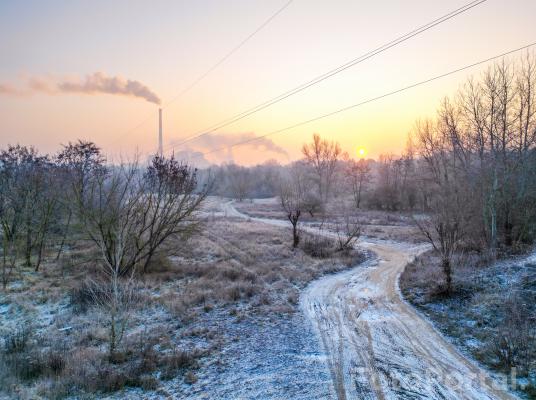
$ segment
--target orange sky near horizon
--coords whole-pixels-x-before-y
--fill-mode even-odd
[[[163,1],[67,2],[59,1],[0,2],[0,110],[0,147],[16,143],[33,145],[45,152],[55,152],[61,144],[81,138],[93,140],[111,157],[154,152],[157,144],[158,106],[139,98],[118,95],[63,92],[8,93],[6,88],[21,87],[31,78],[54,80],[68,76],[74,79],[98,72],[141,82],[162,99],[165,147],[286,91],[367,52],[467,3],[459,0],[380,0],[375,2],[296,0],[248,42],[185,95],[168,105],[171,100],[284,4],[287,0],[254,1],[240,0],[225,2],[215,0],[185,1]],[[176,147],[175,151],[209,151],[248,135],[261,135],[400,88],[536,41],[536,0],[489,0],[465,13],[296,95],[222,129],[207,138]],[[401,153],[415,120],[433,116],[442,96],[453,95],[470,74],[479,75],[485,65],[316,122],[270,136],[271,150],[261,146],[246,145],[205,156],[211,162],[236,162],[249,165],[275,159],[283,163],[299,158],[301,147],[315,133],[337,142],[356,159],[361,148],[373,159],[384,153]]]

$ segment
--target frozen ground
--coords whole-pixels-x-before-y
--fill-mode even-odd
[[[339,398],[412,398],[435,399],[505,399],[512,397],[500,388],[493,388],[486,382],[491,382],[485,372],[464,358],[409,306],[401,300],[397,288],[398,275],[409,260],[424,248],[396,247],[391,245],[366,243],[379,256],[378,264],[369,268],[350,271],[323,278],[310,285],[302,298],[303,309],[316,326],[324,348],[329,357],[329,365]]]
[[[483,370],[465,358],[410,306],[402,300],[398,288],[398,278],[407,263],[428,247],[422,246],[395,244],[383,241],[359,243],[377,254],[379,260],[367,268],[359,268],[324,277],[312,283],[300,297],[301,308],[315,330],[329,369],[336,397],[340,399],[395,399],[402,398],[443,399],[510,399],[514,397],[496,382]],[[229,202],[225,207],[228,215],[247,217],[237,211]],[[262,222],[280,225],[281,222],[268,219],[254,219]]]
[[[181,376],[170,380],[161,380],[156,390],[126,389],[104,398],[117,399],[253,399],[257,400],[296,399],[505,399],[513,397],[499,387],[491,387],[489,376],[465,358],[410,306],[402,301],[398,289],[398,276],[408,262],[426,248],[421,245],[396,243],[392,241],[367,237],[360,241],[360,246],[376,253],[377,257],[353,269],[324,276],[302,290],[298,301],[289,302],[295,311],[298,307],[301,312],[276,311],[279,303],[266,306],[273,310],[268,313],[256,313],[256,299],[247,313],[241,301],[233,308],[225,307],[204,311],[187,327],[189,332],[207,332],[215,335],[218,349],[201,361],[201,367],[195,371],[195,380],[188,382]],[[285,247],[277,236],[281,227],[281,236],[285,239],[289,229],[288,221],[274,219],[252,218],[236,210],[232,203],[215,203],[205,212],[229,218],[231,225],[213,223],[219,235],[209,245],[221,251],[224,262],[233,262],[233,269],[247,277],[248,268],[257,264],[267,267],[256,272],[282,274],[280,259],[260,260],[257,246],[266,246],[272,254],[275,246]],[[183,334],[179,318],[169,311],[182,300],[175,293],[180,293],[189,299],[201,289],[210,291],[209,301],[216,292],[227,296],[226,287],[215,286],[208,288],[202,278],[193,279],[187,274],[177,282],[176,272],[166,270],[148,289],[155,288],[165,306],[160,321],[149,321],[147,325],[159,322],[170,330],[171,340],[181,331],[180,340],[201,348],[208,339],[207,335]],[[243,235],[247,235],[249,242],[262,239],[255,247],[256,260],[241,248]],[[313,260],[302,255],[300,260],[286,257],[298,267],[293,273],[304,273]],[[11,308],[0,301],[0,317],[7,322]],[[334,236],[325,230],[321,232],[310,223],[303,230],[328,236]],[[191,281],[202,285],[186,292],[183,284]],[[35,313],[45,319],[50,318],[44,310],[36,309]],[[268,286],[270,293],[279,292],[276,286]],[[206,247],[195,248],[202,253],[208,251]],[[261,292],[253,298],[263,300]],[[267,237],[279,242],[265,242]],[[209,264],[206,271],[214,270]],[[156,329],[160,336],[164,332]]]
[[[205,370],[194,385],[178,387],[170,386],[166,391],[175,398],[190,399],[308,399],[316,398],[333,399],[330,376],[325,364],[323,355],[314,341],[310,340],[312,333],[310,326],[301,314],[297,313],[293,315],[284,315],[276,320],[260,320],[256,318],[249,318],[239,321],[232,321],[227,318],[223,319],[218,326],[230,341],[218,359]]]
[[[323,353],[312,338],[314,333],[303,315],[299,313],[282,315],[276,319],[254,317],[238,318],[230,318],[228,314],[222,312],[219,316],[211,315],[207,321],[200,320],[197,325],[221,330],[225,344],[217,358],[212,358],[210,362],[198,371],[196,383],[187,384],[181,379],[170,380],[155,393],[149,394],[140,389],[131,389],[104,398],[111,400],[126,399],[212,399],[216,400],[241,399],[273,400],[294,399],[336,399],[332,386],[332,382]]]
[[[401,284],[405,297],[431,320],[438,329],[466,354],[492,370],[504,374],[512,375],[512,370],[506,358],[512,354],[511,365],[515,367],[516,389],[523,391],[531,398],[535,398],[536,366],[535,362],[536,348],[534,340],[536,321],[536,252],[526,257],[518,257],[494,262],[490,260],[479,261],[478,257],[458,261],[453,271],[454,293],[450,296],[443,296],[440,287],[444,280],[439,261],[434,255],[427,254],[408,266],[401,278]]]

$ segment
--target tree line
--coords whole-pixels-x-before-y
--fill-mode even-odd
[[[37,272],[46,257],[60,259],[63,252],[77,240],[89,240],[100,250],[103,266],[124,276],[138,266],[141,272],[147,271],[155,255],[173,251],[167,244],[171,238],[187,238],[198,226],[197,212],[208,193],[238,199],[278,197],[293,230],[293,246],[299,243],[299,222],[306,216],[320,216],[344,203],[353,210],[370,209],[407,212],[441,257],[450,291],[450,271],[453,254],[462,249],[495,254],[520,250],[533,243],[536,236],[536,64],[532,55],[528,54],[515,62],[503,61],[488,68],[481,76],[470,78],[453,97],[442,99],[436,117],[417,122],[402,155],[381,155],[378,160],[355,159],[343,152],[339,144],[314,134],[311,142],[302,145],[302,159],[284,166],[272,161],[249,168],[232,164],[198,171],[172,158],[153,157],[147,166],[136,160],[115,165],[107,163],[100,150],[94,143],[82,141],[64,146],[55,156],[41,155],[32,147],[11,146],[0,152],[0,215],[2,246],[2,281],[5,286],[19,265],[32,266]]]
[[[519,251],[534,243],[536,234],[536,63],[531,53],[511,62],[505,60],[491,66],[479,76],[469,78],[454,96],[443,98],[435,118],[417,121],[402,155],[381,155],[378,160],[353,159],[343,152],[338,143],[324,139],[316,134],[302,149],[303,158],[285,167],[272,163],[253,168],[222,166],[220,173],[234,183],[226,186],[220,193],[240,199],[260,196],[255,184],[260,181],[264,185],[261,197],[278,196],[293,228],[295,247],[299,241],[298,224],[305,214],[312,216],[325,210],[326,206],[342,198],[348,199],[356,211],[361,208],[408,212],[429,242],[441,256],[447,282],[447,291],[451,290],[451,266],[453,254],[463,250],[499,254]]]
[[[58,263],[64,254],[68,257],[77,247],[91,245],[90,257],[82,261],[97,266],[97,274],[88,274],[86,288],[93,301],[105,309],[109,318],[109,352],[112,359],[124,333],[129,319],[130,305],[136,293],[134,276],[148,272],[156,256],[176,254],[181,248],[181,244],[199,229],[198,212],[210,189],[210,178],[200,182],[197,171],[173,158],[154,156],[144,165],[138,159],[112,164],[107,162],[99,147],[87,140],[65,145],[56,155],[41,155],[34,148],[16,145],[0,151],[0,215],[2,251],[1,277],[4,290],[15,274],[25,273],[24,267],[39,271],[46,261]]]
[[[419,225],[434,247],[441,255],[450,290],[450,266],[452,255],[461,248],[488,250],[494,253],[520,249],[535,242],[536,231],[536,62],[533,56],[528,55],[514,63],[502,62],[489,67],[479,78],[470,78],[456,95],[442,101],[436,118],[417,123],[414,134],[422,165],[421,181],[430,193],[429,207],[433,212],[432,221]]]
[[[39,154],[35,148],[16,145],[0,151],[0,214],[2,249],[2,279],[4,287],[19,265],[31,267],[37,272],[46,258],[59,260],[66,248],[76,245],[76,241],[89,241],[98,247],[104,266],[123,275],[140,265],[140,271],[147,271],[153,257],[159,253],[170,251],[164,248],[170,238],[186,236],[196,229],[197,224],[196,213],[207,194],[209,186],[198,184],[198,171],[172,158],[153,157],[147,165],[142,165],[137,159],[113,165],[107,163],[99,147],[89,141],[79,141],[65,146],[54,156]]]

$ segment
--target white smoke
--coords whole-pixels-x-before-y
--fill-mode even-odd
[[[162,102],[157,95],[141,82],[133,80],[129,80],[116,76],[110,77],[101,72],[97,72],[87,76],[83,80],[67,81],[57,83],[57,90],[64,92],[94,94],[101,93],[138,97],[155,104],[159,104]]]
[[[27,80],[25,89],[19,90],[9,85],[4,85],[0,84],[0,94],[10,95],[24,93],[24,94],[39,93],[51,94],[72,93],[86,94],[90,95],[101,94],[119,95],[124,96],[140,98],[155,104],[160,104],[161,100],[150,88],[138,81],[128,79],[118,76],[108,76],[102,72],[96,72],[81,78],[50,78],[32,77]]]
[[[9,95],[21,95],[21,93],[16,87],[6,84],[1,84],[0,82],[0,94]]]

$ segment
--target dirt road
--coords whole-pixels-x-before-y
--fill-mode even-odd
[[[383,242],[369,242],[362,240],[358,245],[373,251],[377,256],[377,261],[340,273],[324,277],[314,282],[305,290],[300,299],[301,308],[314,326],[326,356],[337,399],[515,399],[499,383],[492,381],[487,373],[464,357],[409,305],[402,300],[398,288],[398,278],[407,263],[425,247]],[[235,209],[230,202],[224,205],[224,212],[229,216],[249,218]],[[255,220],[279,226],[287,226],[284,221],[250,218]]]

